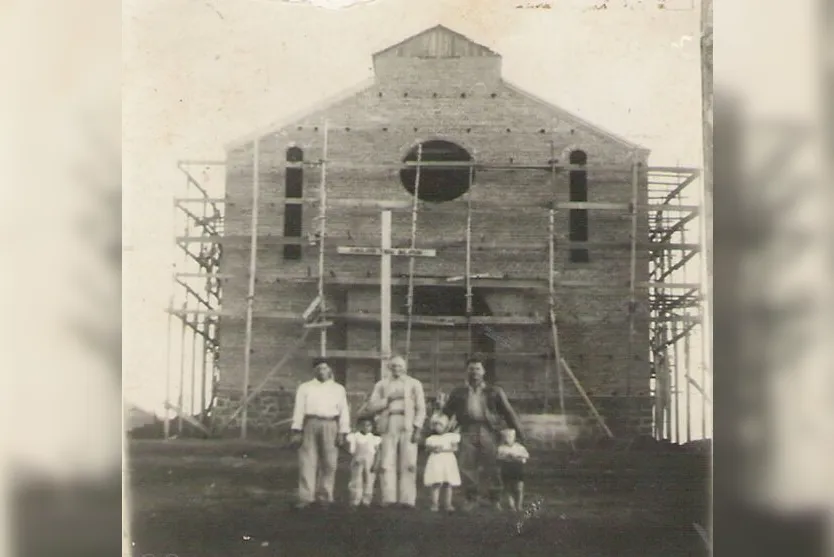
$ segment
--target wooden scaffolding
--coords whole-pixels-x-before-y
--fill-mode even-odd
[[[173,273],[178,292],[168,308],[169,317],[181,321],[183,348],[190,329],[192,344],[190,405],[185,405],[186,350],[181,349],[178,397],[167,395],[166,406],[177,414],[180,432],[185,419],[208,434],[206,419],[211,410],[218,369],[220,318],[232,315],[221,308],[222,280],[230,277],[219,272],[223,246],[248,246],[250,250],[245,318],[246,328],[242,402],[225,426],[240,415],[242,438],[247,436],[247,406],[292,355],[289,351],[256,386],[249,385],[253,318],[297,321],[300,335],[293,350],[302,349],[310,333],[319,335],[319,346],[314,355],[382,361],[390,354],[391,323],[405,323],[408,352],[412,324],[466,325],[472,345],[472,328],[479,325],[550,326],[554,344],[540,353],[503,353],[494,357],[544,359],[548,386],[555,370],[560,408],[564,415],[563,380],[572,382],[605,433],[612,434],[560,352],[554,293],[557,288],[594,287],[622,295],[629,302],[629,337],[634,338],[637,292],[647,291],[649,301],[652,381],[655,404],[655,437],[680,442],[707,436],[705,403],[709,400],[705,363],[693,369],[693,352],[701,331],[702,279],[688,280],[701,255],[701,197],[690,193],[700,174],[697,169],[676,167],[642,167],[634,160],[631,164],[631,203],[555,202],[534,206],[501,202],[501,208],[538,208],[548,216],[548,229],[542,231],[541,245],[485,243],[472,238],[472,212],[492,206],[489,201],[471,201],[474,171],[511,170],[549,171],[555,187],[556,171],[595,168],[622,170],[624,166],[551,164],[536,165],[435,162],[421,160],[378,164],[328,160],[327,149],[332,133],[344,127],[321,125],[323,151],[321,160],[285,163],[287,168],[295,166],[320,168],[318,194],[297,201],[318,209],[314,229],[307,239],[266,237],[258,235],[259,143],[254,142],[251,231],[248,237],[223,235],[223,197],[205,189],[190,169],[224,164],[211,161],[187,161],[178,165],[186,177],[187,194],[173,203],[179,222],[175,241],[190,267]],[[418,242],[420,202],[416,191],[411,202],[330,197],[327,185],[327,169],[398,169],[415,166],[415,190],[419,188],[421,168],[469,168],[470,187],[466,194],[466,233],[462,250],[462,277],[415,277],[414,258],[431,255],[435,246]],[[630,216],[631,232],[627,242],[561,242],[558,248],[604,248],[626,250],[630,255],[629,285],[559,280],[554,271],[555,245],[554,220],[558,210],[587,209],[616,212]],[[327,236],[327,209],[359,206],[382,212],[382,239],[386,239],[385,222],[392,212],[411,212],[410,248],[394,249],[390,247],[352,248],[382,257],[380,277],[332,276],[327,271],[328,257],[351,252],[343,244],[349,239]],[[550,305],[547,318],[472,315],[472,290],[477,287],[537,290],[548,295]],[[507,278],[472,274],[472,253],[482,249],[541,250],[549,260],[550,271],[546,279]],[[308,242],[318,247],[317,274],[307,277],[271,275],[256,269],[258,242],[279,245]],[[437,318],[414,315],[413,306],[414,286],[447,286],[453,280],[462,280],[466,291],[466,316]],[[317,284],[317,295],[304,312],[256,311],[256,284],[272,283],[278,280]],[[327,350],[327,328],[338,320],[379,322],[381,333],[380,350]],[[325,304],[327,287],[336,286],[380,285],[382,301],[380,315],[332,311]],[[393,284],[408,287],[406,314],[390,312],[390,289]],[[637,250],[650,252],[650,280],[636,281]],[[408,277],[391,277],[390,255],[410,257]],[[649,179],[649,203],[639,203],[639,173],[646,172]],[[648,213],[650,226],[648,238],[638,237],[638,217]],[[700,398],[700,428],[692,425],[692,397]],[[199,406],[194,398],[194,382],[203,384]],[[438,356],[410,352],[412,358]],[[166,414],[165,438],[170,434]],[[201,360],[201,374],[194,362]],[[546,396],[544,411],[551,406]]]

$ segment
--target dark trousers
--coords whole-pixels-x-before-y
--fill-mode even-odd
[[[497,436],[488,424],[465,424],[461,428],[461,443],[459,449],[459,467],[461,471],[464,494],[467,500],[473,501],[479,498],[485,497],[494,502],[499,500],[502,489],[502,483],[499,464],[497,460]]]

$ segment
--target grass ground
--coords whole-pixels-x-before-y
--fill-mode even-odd
[[[290,510],[296,483],[295,452],[263,444],[193,440],[189,441],[132,441],[129,454],[134,555],[160,557],[295,557],[327,555],[405,557],[517,555],[550,557],[595,556],[675,557],[707,554],[692,522],[703,523],[707,508],[707,457],[697,454],[663,451],[535,451],[527,473],[527,503],[540,502],[538,510],[519,524],[519,515],[485,509],[469,515],[438,516],[425,510],[427,493],[420,492],[417,512],[370,509],[353,513],[342,504],[323,512]],[[342,455],[337,480],[337,497],[345,498],[348,456]]]

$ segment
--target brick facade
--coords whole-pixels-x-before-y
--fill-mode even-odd
[[[632,159],[646,165],[648,153],[506,84],[501,77],[501,57],[481,47],[467,45],[456,35],[456,48],[474,55],[451,58],[411,57],[408,43],[375,56],[376,83],[357,94],[259,137],[259,239],[255,311],[302,312],[316,294],[315,283],[295,283],[290,279],[316,276],[318,247],[304,243],[300,261],[285,261],[279,239],[284,235],[286,151],[291,145],[302,148],[306,162],[323,158],[323,122],[328,121],[328,160],[396,164],[418,143],[438,138],[458,144],[480,163],[545,164],[553,158],[567,164],[570,151],[584,150],[588,161],[588,202],[632,202]],[[634,337],[630,339],[628,296],[631,218],[625,211],[589,210],[589,242],[620,242],[623,247],[592,247],[587,264],[568,260],[568,211],[559,211],[556,218],[556,268],[558,281],[586,281],[600,286],[557,288],[560,352],[613,427],[633,432],[650,424],[647,297],[638,290]],[[545,389],[552,403],[557,400],[555,379],[545,380],[546,358],[500,358],[501,353],[552,351],[546,292],[494,288],[475,291],[493,316],[541,317],[542,326],[488,325],[474,328],[476,350],[497,355],[489,367],[495,378],[521,406],[542,409]],[[223,310],[233,314],[222,322],[219,398],[228,401],[239,397],[243,373],[244,321],[251,226],[254,139],[228,148],[225,232],[230,239],[224,246],[222,273],[233,276],[224,281]],[[472,211],[472,244],[538,244],[539,251],[477,249],[471,254],[472,273],[492,273],[515,279],[547,279],[547,211],[543,209],[493,209]],[[465,274],[466,197],[439,204],[427,203],[418,216],[418,246],[437,246],[437,257],[417,260],[416,276],[447,277]],[[378,246],[380,241],[378,208],[329,208],[326,277],[379,277],[379,258],[336,255],[335,244]],[[554,188],[547,170],[479,170],[470,194],[473,208],[481,201],[531,204],[569,201],[568,172],[557,172]],[[414,327],[412,352],[453,352],[459,355],[410,362],[411,371],[425,382],[427,391],[446,390],[462,380],[463,359],[470,343],[465,327]],[[412,197],[401,184],[398,169],[327,168],[327,197],[411,202]],[[254,321],[250,383],[255,387],[303,332],[300,322],[263,318]],[[378,323],[339,323],[328,331],[328,347],[334,350],[378,350]],[[328,307],[338,312],[379,314],[378,285],[358,286],[329,289]],[[347,359],[337,362],[337,373],[350,391],[363,392],[371,387],[380,364],[373,360]],[[269,384],[269,389],[291,391],[310,375],[308,350],[301,350]],[[401,211],[393,214],[393,245],[406,246],[410,238],[411,212]],[[589,414],[569,380],[565,378],[569,412],[583,419]],[[317,196],[321,170],[304,168],[304,197]],[[309,203],[303,206],[302,237],[313,231],[317,209]],[[648,280],[648,253],[639,251],[636,281]],[[394,288],[393,313],[404,313],[405,287]],[[408,259],[395,257],[391,268],[395,277],[408,274]],[[638,203],[647,203],[647,176],[640,171]],[[638,242],[648,240],[648,220],[644,214],[638,221]],[[404,345],[404,326],[393,325],[393,348]],[[256,429],[268,429],[269,405],[260,421]],[[306,341],[309,351],[319,347],[317,332]],[[443,28],[433,31],[441,42],[451,36]],[[614,284],[624,286],[618,292],[602,287]]]

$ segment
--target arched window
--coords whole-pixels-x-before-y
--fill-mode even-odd
[[[303,189],[304,171],[302,166],[288,166],[285,170],[285,199],[294,201],[285,203],[284,214],[284,236],[288,238],[301,238],[302,233],[303,209]],[[298,244],[284,244],[283,249],[283,256],[285,260],[300,260],[302,255],[302,245]],[[291,163],[302,163],[304,154],[303,150],[298,147],[294,146],[287,149],[286,154],[286,162]]]
[[[570,209],[569,214],[569,240],[573,242],[587,242],[589,237],[588,209]],[[571,169],[569,174],[570,202],[588,202],[587,175],[587,170],[583,169]],[[589,262],[589,250],[585,248],[570,248],[570,262],[584,263]],[[587,162],[587,154],[583,151],[578,150],[570,152],[569,161],[570,165],[580,165],[584,166]]]

